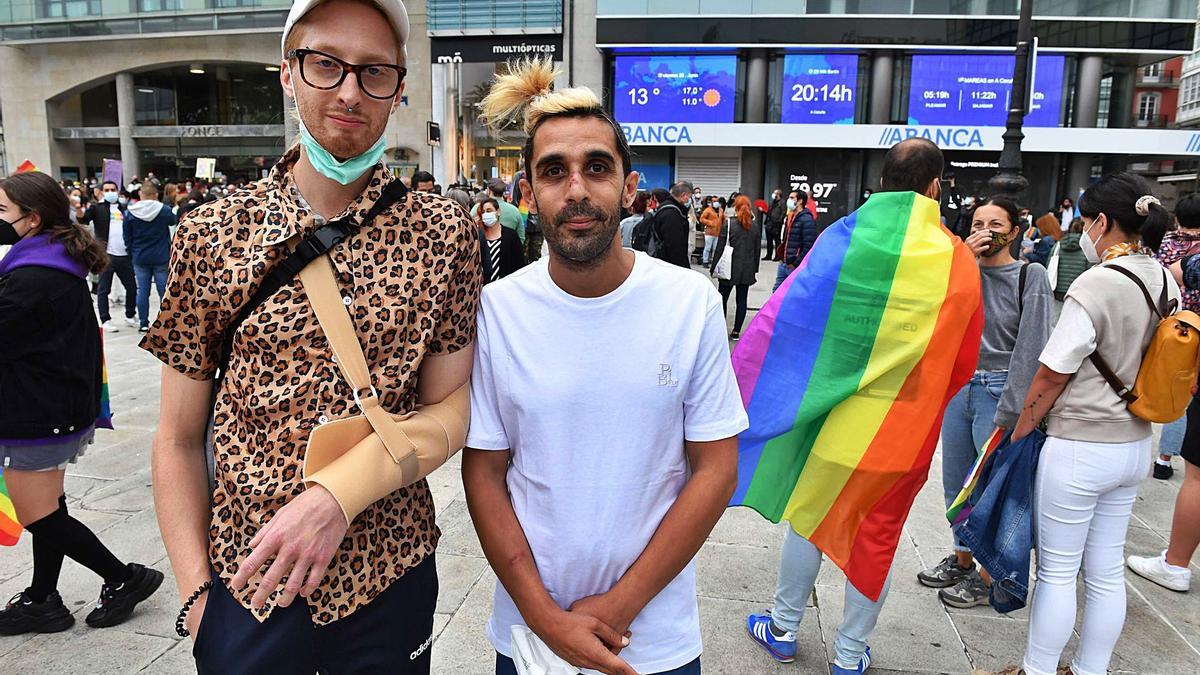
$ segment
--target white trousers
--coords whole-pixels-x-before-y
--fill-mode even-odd
[[[1139,484],[1148,476],[1151,462],[1151,438],[1125,443],[1094,443],[1049,437],[1041,451],[1035,483],[1035,503],[1037,523],[1037,581],[1034,589],[1024,670],[1031,675],[1054,675],[1076,622],[1076,581],[1082,565],[1086,590],[1086,603],[1077,652],[1071,665],[1075,675],[1104,675],[1125,622],[1126,600],[1124,550],[1127,529]]]

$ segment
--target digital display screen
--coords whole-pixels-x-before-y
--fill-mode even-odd
[[[854,124],[857,99],[856,92],[859,57],[853,54],[787,54],[784,58],[781,122],[787,124]]]
[[[1011,94],[1015,56],[999,54],[919,54],[913,56],[909,104],[909,125],[982,126],[1005,126]],[[1037,59],[1031,111],[1025,118],[1025,126],[1057,127],[1060,123],[1062,105],[1065,57],[1061,55],[1039,55]]]
[[[661,56],[619,56],[615,58],[614,109],[616,119],[623,123],[653,123],[657,122],[696,123],[733,123],[735,107],[737,62],[736,55],[665,55]]]

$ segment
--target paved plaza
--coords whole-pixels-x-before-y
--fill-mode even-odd
[[[150,564],[168,574],[164,585],[125,625],[101,630],[86,628],[82,619],[98,595],[101,581],[72,561],[65,562],[59,591],[79,621],[71,631],[53,635],[0,637],[0,671],[7,674],[192,673],[191,642],[173,634],[178,599],[154,515],[150,483],[150,444],[158,418],[159,362],[136,348],[137,331],[127,329],[107,339],[107,356],[117,431],[99,431],[96,444],[68,473],[66,488],[71,512],[96,531],[121,559]],[[950,541],[941,503],[940,461],[935,459],[928,484],[917,499],[896,557],[893,586],[872,643],[874,673],[967,673],[974,669],[995,669],[1019,661],[1026,636],[1028,609],[1005,617],[986,607],[964,610],[947,609],[915,579],[916,572],[948,554]],[[796,664],[777,665],[745,636],[744,617],[771,604],[783,530],[747,509],[728,510],[698,556],[698,590],[705,646],[704,671],[714,674],[827,673],[835,628],[841,616],[843,575],[827,562],[802,626]],[[495,582],[468,517],[457,458],[430,477],[443,537],[437,555],[441,586],[435,625],[433,672],[438,675],[491,674],[494,655],[484,634]],[[1200,591],[1178,595],[1128,574],[1128,620],[1112,664],[1113,672],[1175,674],[1196,672],[1200,657]],[[1141,555],[1164,549],[1180,475],[1169,482],[1147,480],[1141,488],[1126,550]],[[15,549],[0,549],[0,598],[10,598],[28,585],[33,564],[29,538],[26,534]],[[774,263],[764,263],[749,304],[755,309],[765,300],[774,277]]]

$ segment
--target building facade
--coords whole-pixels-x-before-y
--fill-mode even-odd
[[[985,193],[987,180],[996,172],[1011,82],[1019,3],[1013,0],[577,0],[575,8],[590,4],[595,12],[594,32],[568,41],[578,51],[600,55],[573,72],[575,80],[599,85],[638,153],[636,164],[652,188],[680,178],[694,181],[705,193],[726,194],[736,189],[759,197],[776,187],[805,189],[819,201],[823,222],[850,211],[877,182],[884,152],[898,140],[912,136],[929,137],[942,147],[962,193]],[[1032,185],[1024,198],[1034,210],[1047,208],[1065,194],[1074,195],[1100,173],[1139,164],[1200,155],[1200,134],[1169,127],[1151,114],[1139,125],[1137,91],[1144,86],[1163,97],[1167,89],[1139,74],[1141,68],[1191,52],[1196,22],[1196,0],[1037,0],[1033,30],[1038,39],[1030,110],[1025,124],[1025,172]]]
[[[197,158],[214,158],[219,174],[257,178],[263,175],[294,140],[295,124],[279,83],[279,41],[291,0],[0,0],[0,174],[28,160],[43,171],[68,179],[99,175],[104,158],[122,160],[126,181],[151,171],[162,177],[194,176]],[[401,104],[388,126],[386,160],[396,173],[432,166],[432,152],[425,139],[431,106],[429,41],[419,38],[408,45],[408,82]],[[407,1],[413,35],[425,35],[425,0]]]

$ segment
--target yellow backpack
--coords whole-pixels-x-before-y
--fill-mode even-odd
[[[1155,303],[1145,285],[1137,275],[1119,265],[1110,265],[1105,268],[1122,273],[1136,283],[1141,290],[1154,316],[1160,319],[1140,366],[1134,387],[1130,389],[1125,386],[1097,351],[1089,356],[1093,364],[1134,415],[1144,420],[1157,423],[1174,422],[1183,416],[1196,390],[1198,372],[1200,368],[1200,315],[1188,310],[1177,311],[1178,300],[1168,300],[1166,271],[1159,303]],[[1159,309],[1160,304],[1168,309],[1165,313]]]

